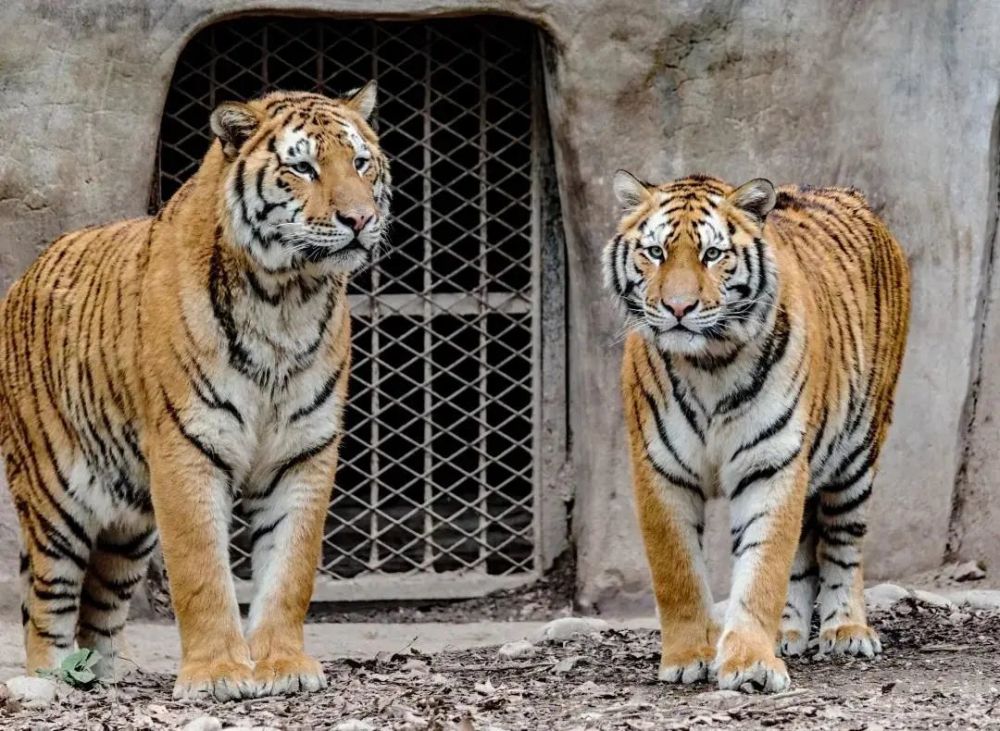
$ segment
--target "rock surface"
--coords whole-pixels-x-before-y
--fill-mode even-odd
[[[588,635],[601,633],[610,629],[610,625],[605,621],[597,618],[587,617],[567,617],[553,620],[541,628],[536,636],[536,641],[547,641],[556,642],[569,640],[577,635]]]
[[[7,680],[5,684],[11,697],[20,703],[24,708],[33,709],[44,708],[55,702],[57,693],[57,683],[51,679],[38,677],[24,676],[19,676]]]
[[[507,643],[500,647],[498,651],[498,657],[507,660],[511,660],[529,657],[538,651],[534,644],[526,640],[521,640],[515,642]]]

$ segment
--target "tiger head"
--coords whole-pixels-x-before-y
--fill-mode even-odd
[[[710,354],[749,340],[762,330],[775,300],[777,277],[773,254],[763,235],[764,220],[777,201],[773,185],[765,179],[755,179],[736,189],[719,180],[703,176],[694,176],[657,186],[645,183],[623,170],[614,175],[614,193],[625,210],[616,234],[605,248],[603,260],[606,285],[624,306],[631,326],[655,340],[662,351],[689,355]]]
[[[331,270],[352,271],[372,261],[386,232],[391,190],[388,164],[369,121],[375,106],[376,86],[373,82],[339,100],[307,92],[277,92],[247,103],[224,102],[211,114],[211,127],[223,155],[223,194],[219,202],[221,217],[232,241],[249,253],[259,266],[274,273],[310,266]]]

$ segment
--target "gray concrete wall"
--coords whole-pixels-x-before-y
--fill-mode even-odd
[[[84,225],[144,213],[159,117],[174,62],[186,39],[203,25],[236,12],[286,10],[389,16],[501,11],[535,22],[549,34],[552,62],[547,86],[566,230],[569,295],[569,384],[574,532],[580,559],[580,595],[583,602],[612,606],[645,601],[648,581],[635,527],[618,393],[618,320],[600,289],[599,253],[615,219],[609,175],[622,166],[654,181],[694,171],[710,172],[735,182],[761,175],[779,182],[854,185],[866,190],[907,250],[914,277],[912,332],[892,432],[874,502],[868,568],[874,576],[898,575],[940,563],[951,535],[953,553],[990,559],[1000,571],[1000,543],[992,516],[1000,516],[998,437],[994,414],[1000,402],[1000,382],[987,366],[1000,356],[1000,323],[987,304],[989,261],[997,206],[993,122],[998,102],[1000,4],[985,2],[714,0],[623,0],[612,5],[596,0],[405,0],[195,1],[14,0],[0,7],[0,282],[4,289],[55,234]],[[0,580],[16,571],[16,552],[9,539],[11,517],[0,504]],[[720,542],[712,547],[718,575],[726,573]],[[714,524],[722,525],[722,506],[713,506]]]

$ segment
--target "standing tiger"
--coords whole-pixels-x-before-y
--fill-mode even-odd
[[[326,683],[319,663],[304,653],[303,632],[337,460],[349,367],[350,341],[346,277],[373,259],[385,232],[390,195],[388,166],[368,121],[376,100],[372,83],[343,99],[282,91],[248,103],[222,103],[209,118],[215,139],[196,173],[154,217],[80,231],[56,240],[11,289],[0,307],[0,440],[22,533],[23,616],[28,672],[58,665],[76,643],[112,657],[128,612],[129,601],[158,539],[162,545],[183,652],[173,696],[225,699],[299,690],[315,691]],[[252,537],[253,598],[245,637],[228,559],[231,512],[235,497],[242,496]]]
[[[806,650],[814,608],[819,613],[819,651],[871,657],[881,651],[880,639],[868,625],[864,609],[861,544],[866,531],[865,508],[888,425],[908,327],[909,275],[902,250],[859,192],[850,189],[775,187],[760,178],[736,188],[711,177],[693,176],[655,187],[620,170],[613,181],[616,194],[626,212],[604,254],[606,282],[627,313],[630,330],[625,347],[622,382],[636,501],[662,627],[661,681],[690,683],[715,675],[722,689],[737,689],[746,684],[776,692],[790,684],[785,665],[775,654],[798,655]],[[702,551],[705,499],[718,494],[729,500],[734,577],[722,628],[710,616],[712,601]]]

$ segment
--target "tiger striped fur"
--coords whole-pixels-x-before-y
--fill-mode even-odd
[[[814,610],[819,612],[819,651],[871,656],[881,651],[880,641],[865,619],[861,543],[867,529],[865,506],[887,430],[908,327],[909,274],[902,250],[859,192],[850,189],[785,187],[777,190],[760,178],[735,189],[720,180],[700,175],[653,187],[620,170],[613,185],[626,212],[603,257],[607,284],[628,315],[622,382],[637,507],[662,628],[661,680],[688,683],[715,676],[721,689],[739,689],[747,683],[771,692],[788,687],[787,667],[775,654],[798,655],[806,650]],[[712,601],[702,551],[705,499],[719,494],[729,501],[733,570],[730,599],[722,628],[710,616]]]
[[[210,695],[222,699],[319,688],[325,683],[319,664],[304,653],[303,632],[336,465],[350,356],[347,276],[373,259],[385,232],[390,196],[388,165],[367,122],[376,101],[373,83],[343,99],[282,91],[248,103],[222,103],[210,117],[215,139],[197,171],[155,217],[77,231],[54,242],[13,286],[0,307],[0,443],[23,537],[23,614],[28,672],[58,665],[76,643],[112,657],[127,617],[130,599],[160,538],[181,636],[182,656],[175,697]],[[245,636],[229,566],[229,530],[233,500],[242,495],[252,533],[252,566],[255,589]]]

